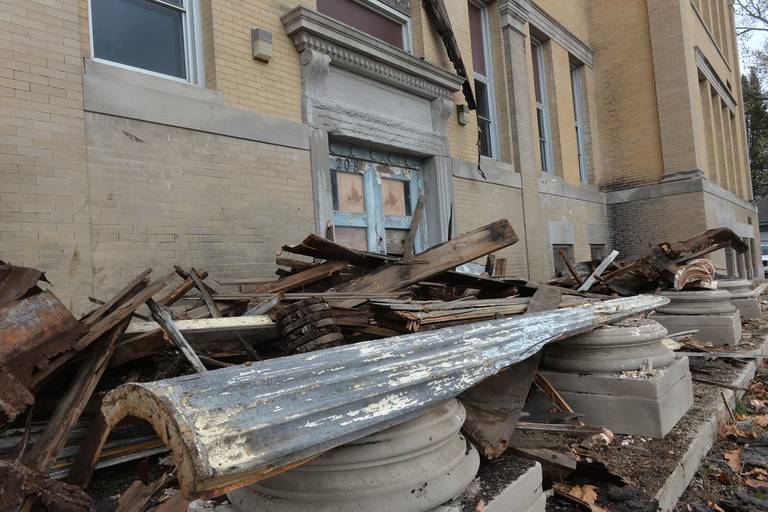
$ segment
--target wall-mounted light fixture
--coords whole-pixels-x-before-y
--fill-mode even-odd
[[[470,119],[468,106],[465,104],[459,104],[456,106],[457,110],[457,115],[458,123],[463,126],[468,124]]]
[[[262,29],[257,28],[251,30],[252,50],[253,59],[263,62],[269,62],[273,54],[272,33]]]

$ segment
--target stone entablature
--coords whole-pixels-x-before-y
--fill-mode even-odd
[[[426,156],[447,154],[446,124],[453,109],[453,94],[460,90],[464,79],[450,72],[421,60],[397,48],[321,14],[299,6],[281,19],[300,54],[303,92],[302,102],[304,119],[308,125],[328,131],[330,135],[409,151]]]

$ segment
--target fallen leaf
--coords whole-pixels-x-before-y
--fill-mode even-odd
[[[479,500],[481,501],[477,504],[475,512],[483,512],[486,508],[487,505],[485,501],[483,500]]]
[[[759,426],[764,428],[768,427],[768,415],[756,415],[758,416],[753,416],[753,422]]]
[[[754,479],[747,479],[743,482],[748,486],[754,488],[768,488],[768,482]]]
[[[765,407],[765,401],[757,399],[753,399],[751,400],[750,401],[750,405],[753,409],[760,410],[764,409]]]
[[[713,510],[717,512],[725,512],[719,505],[710,501],[708,501],[708,506]]]
[[[765,468],[756,467],[751,470],[743,474],[746,476],[755,476],[759,480],[768,480],[768,472]]]
[[[723,457],[727,461],[728,465],[734,472],[739,473],[742,467],[742,452],[741,448],[737,448],[737,449],[729,451],[724,452]]]

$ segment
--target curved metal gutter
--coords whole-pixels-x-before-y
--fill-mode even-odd
[[[429,407],[458,394],[497,372],[538,352],[545,344],[594,329],[598,326],[655,309],[667,303],[669,299],[647,295],[606,301],[601,303],[520,316],[383,339],[233,367],[156,382],[124,384],[106,395],[101,408],[110,429],[127,415],[147,420],[171,449],[182,492],[185,496],[214,496],[299,465],[329,449],[414,418]]]

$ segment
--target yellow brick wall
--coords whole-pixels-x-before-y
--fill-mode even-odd
[[[652,57],[647,11],[644,1],[593,0],[589,5],[592,47],[595,53],[595,92],[600,133],[602,161],[605,171],[599,178],[596,184],[608,187],[625,188],[646,183],[654,183],[661,179],[663,169]]]

